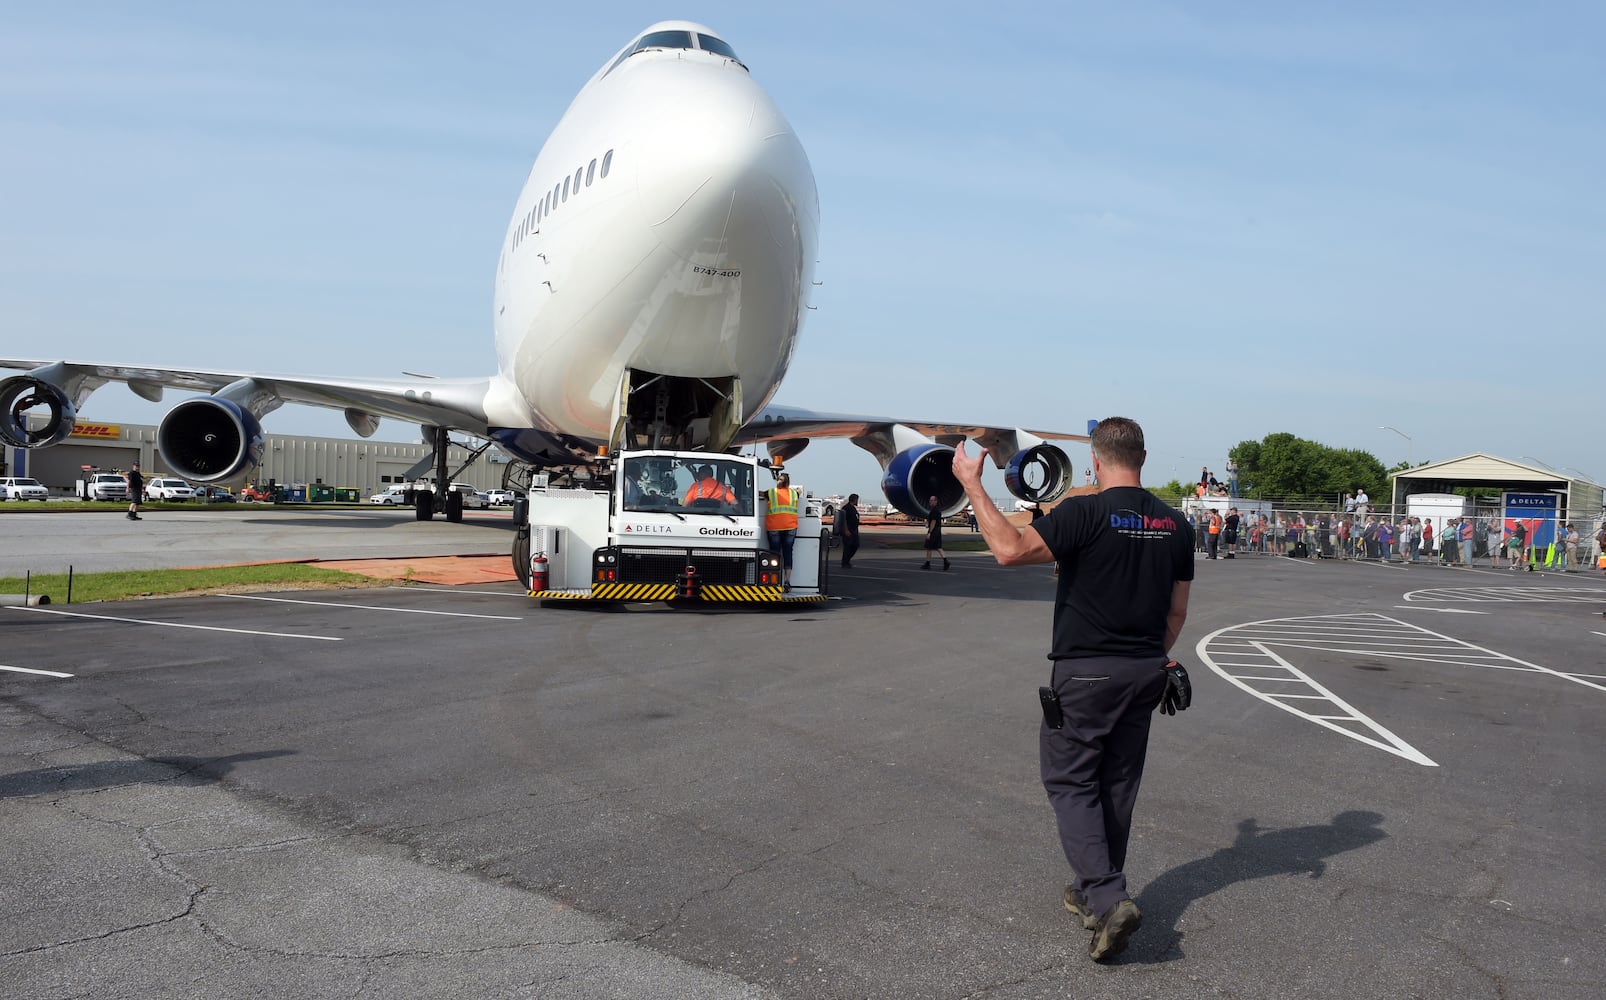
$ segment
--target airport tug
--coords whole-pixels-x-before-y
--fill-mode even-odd
[[[830,531],[822,523],[822,504],[795,486],[798,522],[790,586],[784,578],[781,553],[770,549],[765,526],[770,489],[782,469],[755,457],[710,452],[647,450],[600,456],[597,463],[560,474],[537,473],[523,504],[515,503],[516,540],[512,559],[532,597],[547,602],[651,602],[789,605],[826,601]]]

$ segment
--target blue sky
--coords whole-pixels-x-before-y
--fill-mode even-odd
[[[791,119],[811,156],[823,208],[819,297],[779,403],[899,416],[1079,431],[1088,418],[1129,414],[1147,428],[1150,483],[1221,466],[1231,444],[1282,430],[1394,461],[1443,459],[1478,450],[1606,476],[1601,424],[1606,274],[1606,55],[1606,13],[1590,5],[1062,5],[922,5],[908,10],[821,2],[770,14],[757,5],[364,4],[84,3],[12,6],[0,44],[0,353],[185,366],[363,375],[489,373],[491,281],[498,245],[520,184],[544,138],[584,80],[638,29],[662,17],[694,17],[724,33]],[[847,444],[816,444],[797,461],[798,477],[820,492],[878,493],[875,462]],[[113,385],[90,400],[88,418],[154,422],[162,411]],[[271,431],[348,436],[340,415],[286,407],[268,418]],[[412,428],[389,422],[379,435],[410,440]]]

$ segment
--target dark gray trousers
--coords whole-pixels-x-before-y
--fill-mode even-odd
[[[1053,685],[1061,701],[1065,724],[1057,731],[1043,724],[1040,737],[1041,778],[1057,820],[1063,851],[1075,875],[1073,885],[1084,895],[1091,910],[1101,918],[1128,895],[1124,870],[1132,816],[1145,762],[1150,723],[1165,688],[1164,657],[1109,657],[1057,660],[1054,665]]]

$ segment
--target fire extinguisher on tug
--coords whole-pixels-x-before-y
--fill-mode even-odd
[[[537,552],[532,555],[530,562],[530,590],[537,593],[547,590],[549,582],[548,561],[544,552]]]

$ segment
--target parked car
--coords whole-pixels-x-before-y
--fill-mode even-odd
[[[464,509],[489,509],[491,504],[487,493],[479,490],[471,484],[455,482],[450,485],[451,490],[462,495],[462,505]]]
[[[49,497],[49,490],[35,479],[23,477],[0,478],[0,499],[17,500],[21,501],[32,500],[46,501]]]
[[[367,498],[369,503],[379,505],[403,505],[407,504],[406,493],[410,487],[401,484],[395,484],[378,493]]]
[[[492,506],[512,506],[514,495],[513,491],[504,489],[493,489],[486,492],[489,501]]]
[[[187,501],[195,495],[195,489],[184,480],[172,477],[156,477],[147,481],[144,491],[146,501]]]
[[[195,497],[206,503],[233,503],[238,501],[233,493],[224,487],[209,485],[195,488]]]
[[[77,482],[77,492],[81,499],[103,501],[126,501],[128,496],[126,476],[119,473],[92,473],[85,479]]]

